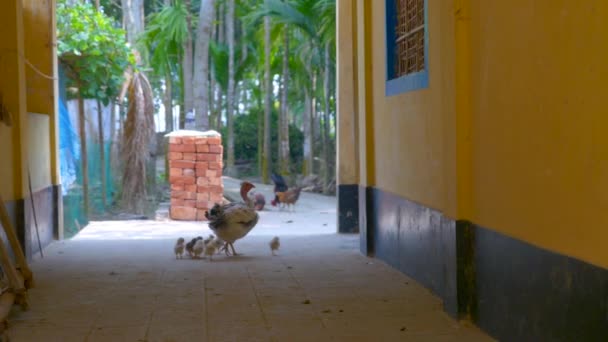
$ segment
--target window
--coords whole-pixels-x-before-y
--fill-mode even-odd
[[[386,29],[387,41],[387,72],[386,95],[390,96],[405,92],[428,87],[428,65],[427,61],[428,55],[427,6],[427,0],[386,0],[386,19],[387,25]]]

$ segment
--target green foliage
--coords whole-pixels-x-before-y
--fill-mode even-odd
[[[246,115],[239,115],[235,116],[234,126],[235,146],[235,159],[239,162],[247,162],[253,164],[257,163],[258,157],[258,134],[264,134],[258,130],[258,115],[264,115],[263,109],[259,108],[254,108]],[[303,142],[304,138],[303,133],[296,127],[290,124],[289,128],[291,171],[293,173],[298,173],[301,168],[303,153]],[[278,112],[273,109],[271,121],[271,152],[273,165],[278,165]],[[222,127],[222,136],[227,136],[227,127]],[[227,150],[227,139],[223,139],[224,149]]]
[[[68,86],[79,88],[82,98],[98,99],[107,105],[111,99],[117,95],[124,80],[123,75],[126,69],[135,64],[135,58],[126,42],[124,30],[116,27],[114,21],[102,12],[98,11],[89,3],[80,2],[74,5],[67,5],[65,0],[60,0],[57,5],[57,28],[58,54],[60,62],[66,67],[68,79]]]

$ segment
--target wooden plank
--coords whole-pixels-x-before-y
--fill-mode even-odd
[[[0,194],[0,222],[8,239],[16,259],[16,263],[20,272],[22,273],[24,280],[25,287],[29,289],[34,286],[33,279],[33,275],[30,269],[20,244],[13,226],[10,221],[3,199]]]

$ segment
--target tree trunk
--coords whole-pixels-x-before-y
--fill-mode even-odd
[[[211,36],[211,27],[214,16],[214,0],[202,0],[199,15],[199,20],[197,30],[196,51],[196,61],[194,71],[194,81],[193,85],[194,93],[194,105],[196,116],[196,129],[203,131],[209,129],[209,47]]]
[[[131,47],[135,47],[139,36],[144,30],[144,0],[122,0],[123,25],[124,25],[127,35],[127,40],[131,45]]]
[[[185,3],[188,10],[187,19],[187,24],[188,28],[187,33],[187,37],[183,47],[184,53],[182,59],[183,85],[184,103],[183,105],[184,109],[183,113],[185,117],[185,128],[195,128],[190,124],[188,123],[191,117],[194,107],[194,94],[195,90],[193,88],[193,46],[191,30],[192,26],[192,18],[190,10],[191,8],[191,0],[185,0]]]
[[[270,36],[271,32],[270,17],[266,16],[264,19],[264,38],[265,60],[265,100],[264,123],[264,153],[262,173],[262,178],[264,183],[269,183],[270,179],[271,161],[271,136],[270,134],[271,118],[272,85],[270,63],[270,50],[271,38]]]
[[[287,100],[288,96],[289,74],[289,34],[288,27],[284,27],[284,44],[283,67],[283,77],[281,97],[281,109],[279,117],[279,130],[280,172],[283,174],[289,174],[290,157],[289,134],[289,129],[288,106]]]
[[[85,113],[84,100],[80,91],[81,87],[79,87],[78,103],[79,117],[79,129],[81,153],[81,166],[82,182],[83,204],[83,210],[86,217],[88,218],[89,212],[89,190],[88,163],[87,147],[86,138],[86,117]]]
[[[165,91],[164,96],[163,103],[165,110],[165,132],[169,133],[169,132],[173,131],[173,114],[172,91],[172,81],[171,76],[169,71],[165,77]]]
[[[101,191],[103,210],[105,210],[107,203],[107,185],[106,174],[105,151],[104,133],[103,120],[103,112],[101,104],[101,101],[97,100],[97,108],[98,134],[100,157],[100,171]]]
[[[233,175],[235,161],[234,148],[234,125],[233,121],[235,102],[237,102],[235,95],[235,31],[234,22],[235,0],[227,0],[226,26],[227,40],[229,52],[228,67],[228,77],[227,102],[227,133],[228,137],[227,146],[227,170],[229,175]]]
[[[305,107],[303,121],[304,140],[303,151],[303,169],[302,171],[303,175],[313,175],[313,170],[312,135],[312,108],[313,104],[312,97],[309,90],[307,88],[305,91]]]
[[[330,66],[330,55],[329,57],[330,48],[329,43],[325,46],[324,77],[324,102],[323,125],[323,166],[323,189],[324,193],[328,193],[328,185],[331,180],[330,155],[330,122],[329,124],[330,116]]]

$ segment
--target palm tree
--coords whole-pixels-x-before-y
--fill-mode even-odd
[[[329,54],[332,50],[330,46],[335,45],[335,0],[299,0],[295,1],[265,0],[264,5],[255,15],[260,16],[272,16],[277,22],[292,26],[298,30],[301,35],[307,37],[310,41],[310,45],[300,49],[299,54],[307,70],[311,86],[304,89],[306,100],[306,106],[304,122],[305,139],[304,144],[304,172],[310,174],[312,170],[313,151],[312,147],[313,133],[313,126],[309,126],[315,109],[314,99],[317,95],[315,90],[316,76],[322,74],[324,89],[324,94],[320,96],[324,98],[323,143],[324,160],[323,171],[323,176],[325,184],[329,183],[331,169],[329,167],[330,162],[329,147],[329,113],[330,109],[329,102],[331,59]],[[320,61],[317,65],[313,64],[315,60]]]
[[[194,90],[194,106],[196,114],[196,128],[199,130],[205,130],[209,129],[209,117],[208,113],[209,109],[209,47],[211,39],[211,26],[213,21],[215,5],[213,0],[201,0],[198,22],[196,48],[196,61],[194,71],[194,76],[192,89]]]
[[[264,38],[265,60],[264,75],[265,87],[265,99],[264,122],[264,139],[262,167],[262,179],[264,183],[269,183],[270,179],[271,159],[271,143],[270,130],[272,90],[271,70],[270,63],[271,55],[270,57],[271,45],[271,31],[270,17],[266,16],[264,19]]]
[[[229,53],[228,60],[228,81],[227,104],[227,110],[226,114],[227,120],[228,139],[227,146],[227,166],[228,174],[232,174],[235,162],[234,149],[234,129],[233,121],[234,109],[236,100],[235,95],[235,29],[234,24],[235,0],[227,0],[226,24],[227,22],[226,29],[228,48]]]

